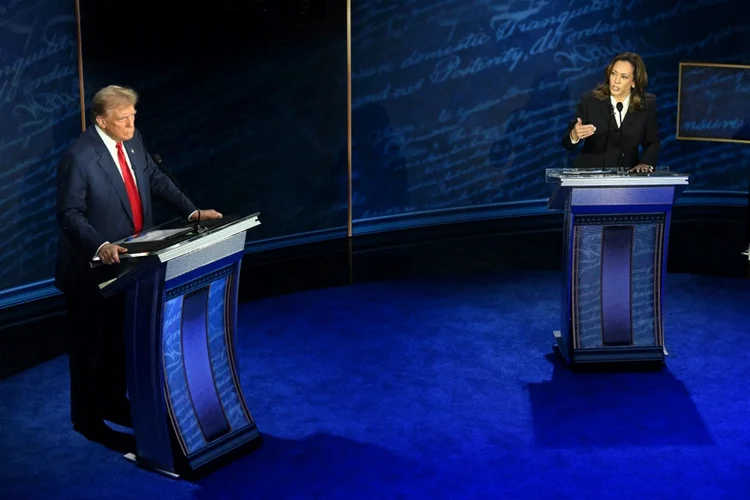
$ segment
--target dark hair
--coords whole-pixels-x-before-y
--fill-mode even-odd
[[[641,56],[636,53],[630,52],[625,52],[614,57],[605,69],[604,81],[598,84],[593,91],[593,95],[600,100],[605,100],[609,98],[611,94],[609,83],[609,79],[615,64],[619,61],[624,61],[630,63],[634,70],[632,81],[636,87],[631,90],[630,104],[635,109],[642,109],[645,98],[645,92],[648,82],[648,77],[645,64]]]

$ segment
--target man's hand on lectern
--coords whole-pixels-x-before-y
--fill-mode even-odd
[[[127,249],[116,244],[106,243],[99,249],[98,255],[102,263],[109,265],[116,263],[120,263],[119,254],[127,252]]]
[[[191,215],[190,220],[193,221],[211,220],[215,219],[219,219],[223,217],[221,213],[217,211],[212,209],[206,210],[197,210]]]

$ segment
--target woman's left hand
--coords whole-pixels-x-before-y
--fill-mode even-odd
[[[653,172],[653,167],[649,165],[641,164],[639,164],[629,170],[629,172],[633,173],[634,172],[642,173]]]

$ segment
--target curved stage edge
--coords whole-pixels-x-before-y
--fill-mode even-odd
[[[305,290],[374,281],[451,273],[474,273],[516,270],[559,270],[562,241],[562,214],[547,211],[545,199],[517,203],[432,211],[353,221],[353,238],[346,238],[346,227],[335,228],[268,240],[247,242],[240,283],[240,302]],[[748,193],[696,191],[687,193],[675,204],[667,272],[739,278],[750,278],[750,261],[742,254],[750,243],[750,222]],[[0,380],[64,353],[63,336],[64,302],[50,280],[0,292]]]

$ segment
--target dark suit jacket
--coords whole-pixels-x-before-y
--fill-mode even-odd
[[[95,271],[90,268],[89,263],[100,246],[107,241],[114,242],[134,234],[133,216],[123,180],[118,167],[95,128],[92,124],[71,146],[58,166],[56,217],[62,232],[59,239],[55,278],[55,286],[63,292],[83,282],[98,283],[114,276],[114,266],[99,266]],[[197,208],[154,163],[144,146],[140,133],[136,130],[133,139],[122,143],[133,168],[142,204],[144,228],[153,227],[152,195],[157,195],[173,206],[186,218]]]
[[[631,104],[618,131],[613,113],[613,107],[609,98],[605,101],[599,101],[590,90],[583,95],[577,106],[575,119],[570,123],[562,141],[563,147],[571,151],[580,146],[583,141],[582,150],[576,160],[575,167],[580,168],[610,168],[618,166],[618,156],[620,160],[619,165],[625,168],[631,168],[639,163],[656,166],[660,149],[656,111],[656,102],[654,94],[646,94],[642,109],[636,111]],[[573,145],[570,139],[570,132],[580,116],[583,124],[593,124],[596,128],[595,134]],[[644,150],[639,160],[639,145]]]

